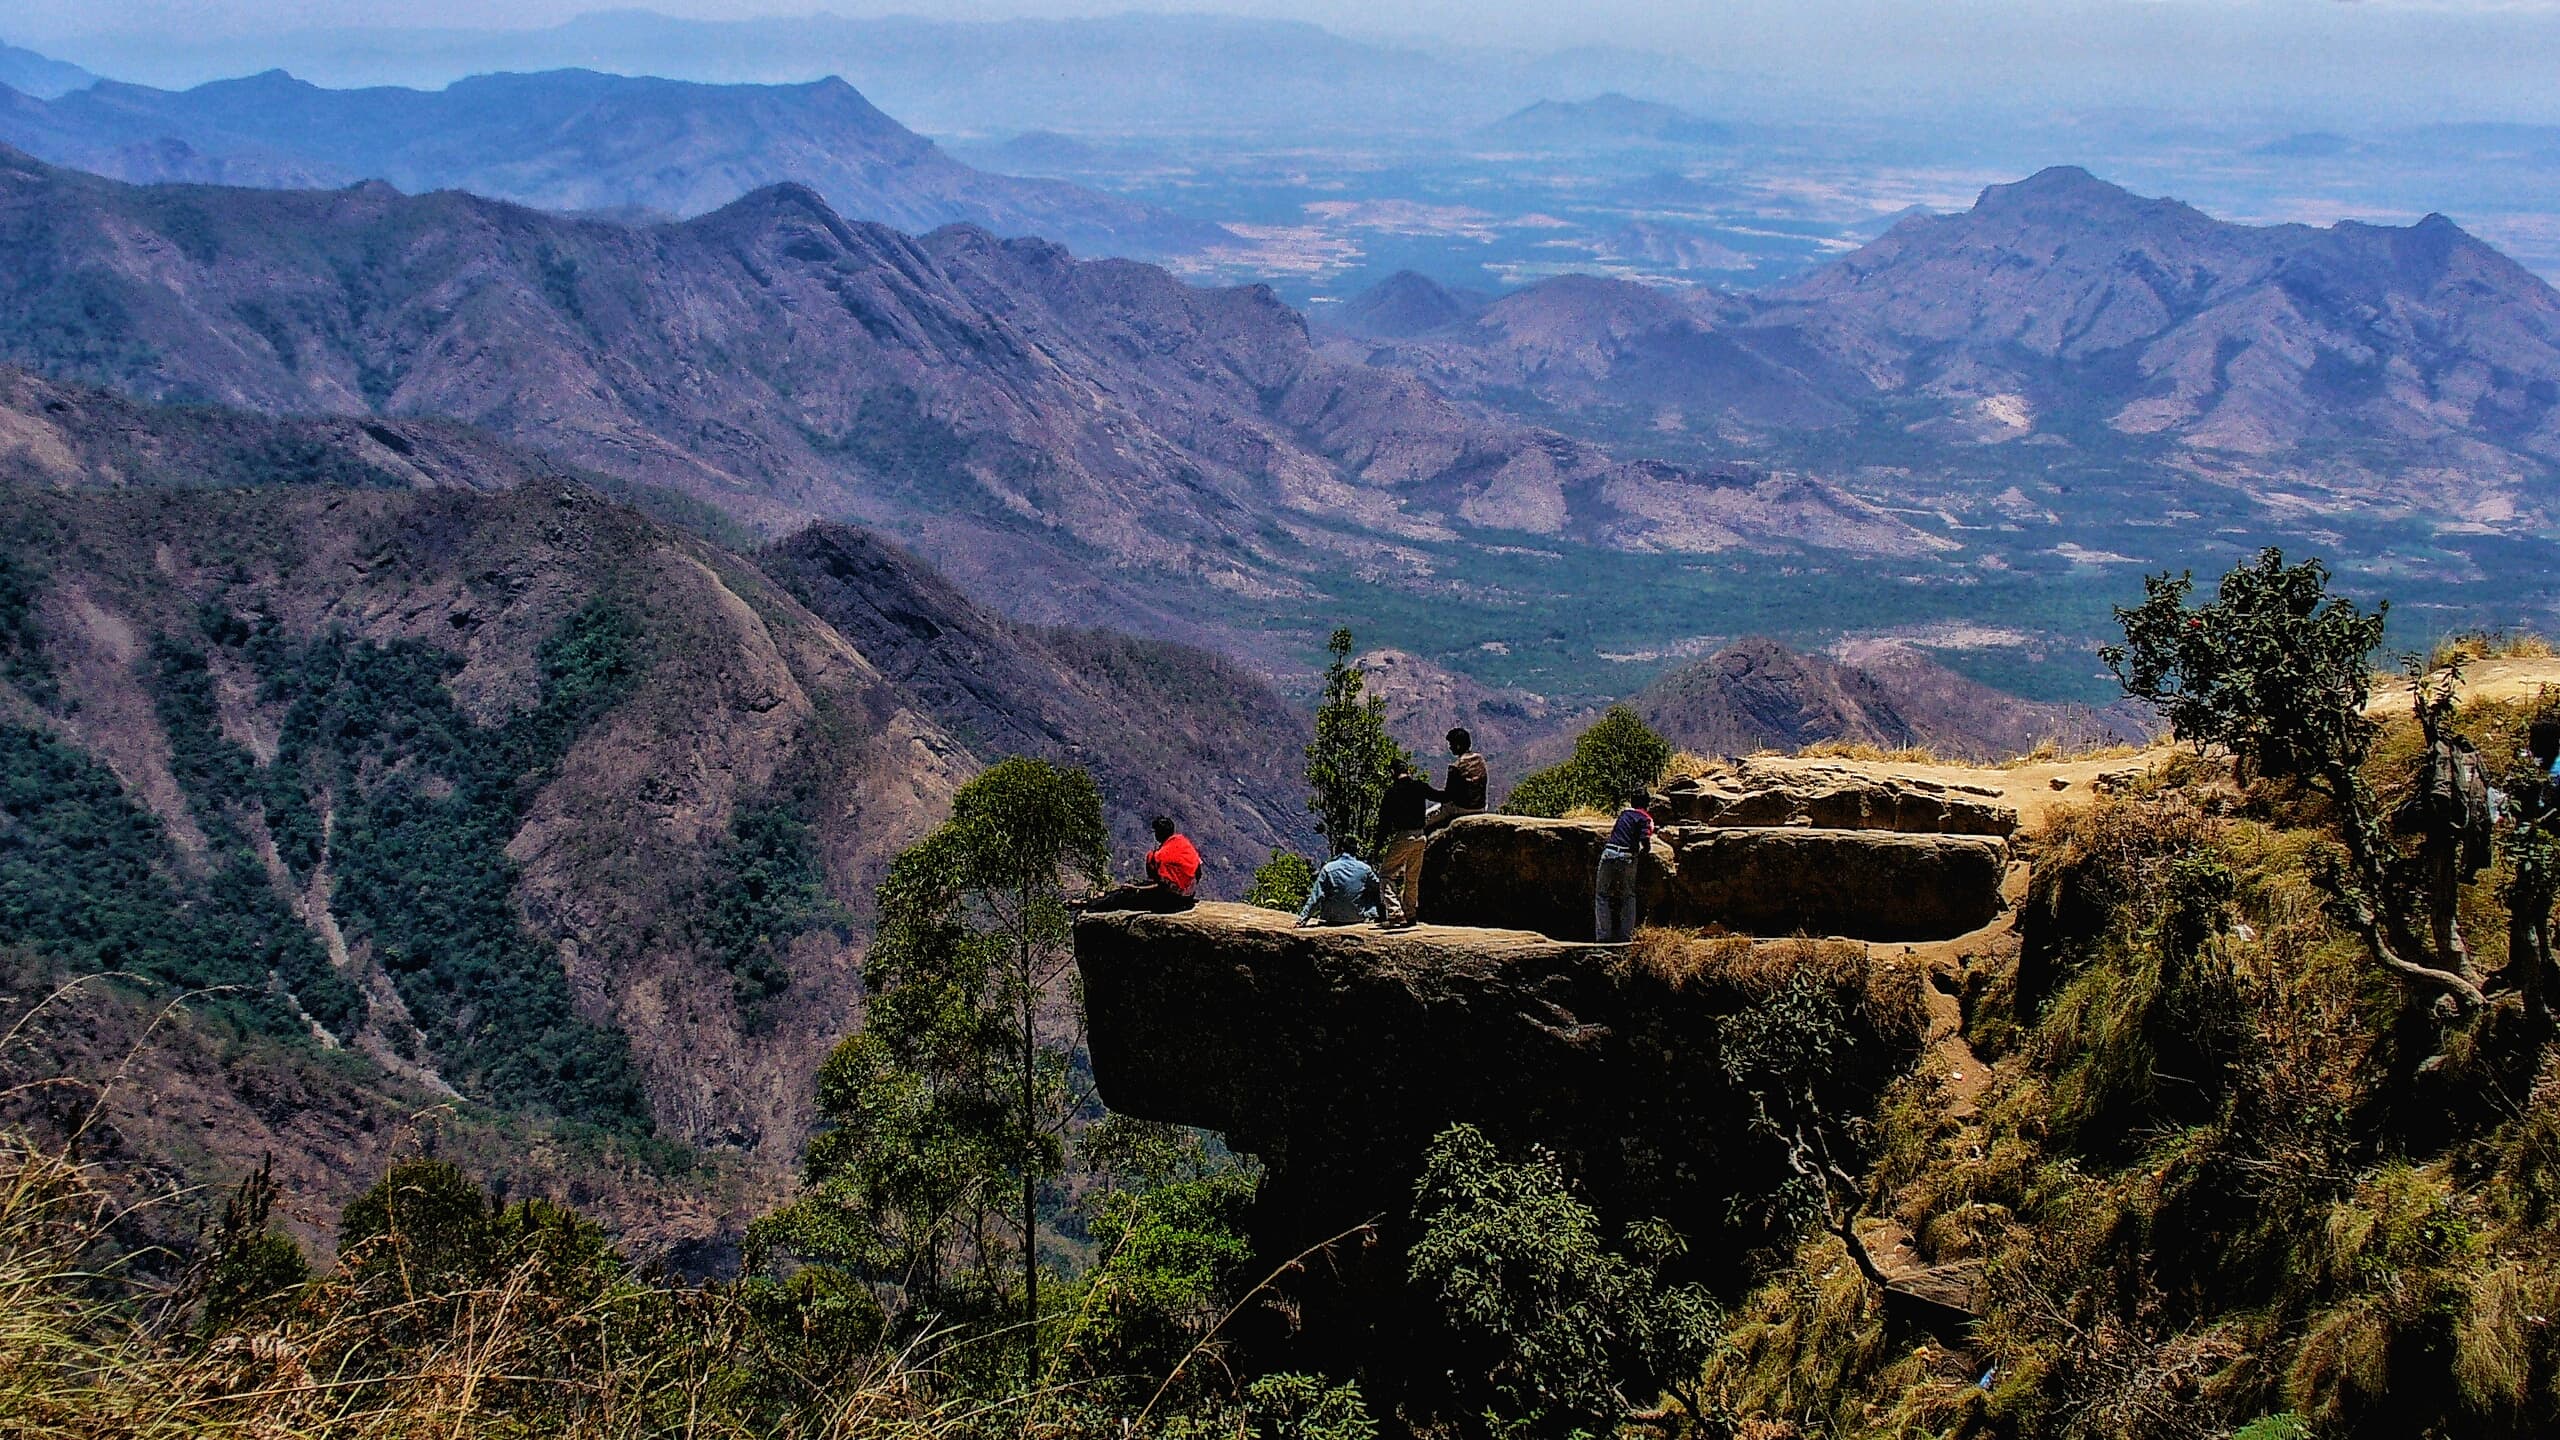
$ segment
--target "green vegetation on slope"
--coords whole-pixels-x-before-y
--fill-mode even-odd
[[[598,601],[579,611],[540,650],[544,689],[537,705],[497,727],[474,726],[456,707],[445,684],[459,659],[421,645],[360,643],[335,634],[317,639],[267,677],[270,694],[288,705],[276,764],[303,781],[308,804],[336,806],[330,852],[340,910],[352,938],[369,941],[425,1035],[439,1069],[467,1093],[496,1105],[645,1130],[648,1113],[622,1036],[576,1017],[557,953],[525,930],[513,898],[514,868],[505,851],[532,797],[581,729],[627,691],[639,663],[634,632],[617,610]]]
[[[366,1019],[367,1004],[359,988],[337,972],[324,949],[280,898],[255,845],[250,828],[263,825],[270,804],[280,816],[308,815],[307,809],[241,746],[222,734],[208,659],[201,649],[163,639],[153,650],[155,708],[170,745],[172,767],[213,850],[207,861],[214,869],[213,894],[246,925],[271,938],[274,974],[312,1019],[339,1038],[351,1037]]]
[[[268,981],[272,974],[306,974],[310,958],[297,948],[309,939],[281,910],[262,880],[228,864],[203,877],[183,865],[160,822],[128,797],[117,777],[102,765],[39,730],[0,725],[0,933],[58,958],[76,972],[120,971],[187,991],[219,989],[207,1002],[270,1034],[299,1034],[303,1026]]]
[[[806,811],[806,795],[786,795],[739,806],[732,819],[729,835],[717,853],[695,910],[703,942],[730,972],[734,997],[744,1013],[784,992],[792,979],[786,960],[790,940],[840,917],[840,909],[828,898],[814,828],[799,816]]]

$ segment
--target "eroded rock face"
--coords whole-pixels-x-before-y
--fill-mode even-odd
[[[1679,777],[1662,791],[1677,822],[1732,827],[1810,826],[1816,828],[2007,837],[2017,829],[2017,812],[1990,791],[1911,776],[1877,775],[1854,770],[1781,770],[1745,761],[1701,775]]]
[[[1917,1054],[1923,1028],[1917,974],[1871,963],[1863,946],[1842,943],[1675,940],[1633,950],[1551,940],[1531,933],[1446,927],[1299,929],[1281,912],[1209,902],[1181,915],[1110,914],[1085,917],[1075,931],[1095,1077],[1110,1109],[1142,1118],[1214,1129],[1267,1166],[1254,1223],[1256,1245],[1275,1262],[1375,1216],[1385,1220],[1375,1247],[1346,1246],[1305,1272],[1306,1335],[1426,1336],[1431,1317],[1400,1314],[1404,1215],[1429,1140],[1454,1122],[1475,1123],[1512,1154],[1533,1143],[1554,1149],[1609,1226],[1658,1215],[1698,1240],[1697,1263],[1710,1271],[1771,1236],[1755,1210],[1785,1179],[1781,1152],[1749,1123],[1754,1106],[1721,1068],[1724,1026],[1806,970],[1842,1002],[1850,1033],[1817,1083],[1826,1114],[1860,1115]]]
[[[1644,875],[1646,922],[1767,936],[1806,934],[1878,941],[1950,938],[1979,928],[2000,915],[2008,847],[1994,836],[1913,834],[1875,830],[1674,825],[1657,835]],[[1426,853],[1422,885],[1423,917],[1435,923],[1525,930],[1583,940],[1592,935],[1592,879],[1609,827],[1604,823],[1483,815],[1462,820],[1434,836]]]

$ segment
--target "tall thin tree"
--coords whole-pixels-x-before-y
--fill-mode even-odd
[[[1381,802],[1397,766],[1408,754],[1387,731],[1384,697],[1365,693],[1366,670],[1352,659],[1353,635],[1347,628],[1337,628],[1330,638],[1323,696],[1316,713],[1313,736],[1306,750],[1310,809],[1316,816],[1319,830],[1338,848],[1367,857],[1375,841],[1375,826]]]

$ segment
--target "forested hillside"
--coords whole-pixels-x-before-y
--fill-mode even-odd
[[[857,973],[870,895],[890,855],[934,824],[960,779],[1039,734],[1114,777],[1109,813],[1130,845],[1158,809],[1195,814],[1215,885],[1234,891],[1271,848],[1302,843],[1301,797],[1284,761],[1298,720],[1278,696],[1212,656],[1102,632],[1035,632],[994,620],[913,560],[846,530],[807,543],[867,550],[890,568],[832,575],[817,599],[909,626],[840,631],[757,567],[764,563],[607,499],[559,466],[448,425],[273,421],[216,411],[158,409],[12,374],[0,379],[7,542],[0,543],[0,712],[8,770],[0,903],[34,973],[128,972],[167,992],[211,990],[198,1004],[267,1055],[309,1046],[356,1063],[346,1090],[460,1098],[487,1114],[739,1155],[770,1192],[807,1133],[815,1062],[861,1014]],[[922,636],[963,636],[1011,682],[996,711],[921,670]],[[390,1131],[286,1157],[298,1189],[344,1197],[396,1136]],[[705,1239],[737,1214],[675,1213],[676,1236],[637,1209],[615,1214],[619,1229],[651,1239]],[[262,1140],[218,1127],[201,1143],[237,1164]],[[677,497],[631,492],[663,513],[718,525]],[[1198,773],[1167,768],[1169,750],[1202,755]]]

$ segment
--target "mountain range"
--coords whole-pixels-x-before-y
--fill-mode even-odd
[[[1020,179],[973,170],[880,111],[839,78],[789,85],[713,85],[568,70],[472,76],[438,90],[317,88],[278,70],[175,92],[107,81],[49,99],[0,90],[0,141],[44,160],[134,182],[179,181],[317,189],[379,179],[409,192],[456,189],[551,210],[679,219],[715,210],[758,188],[790,180],[811,186],[841,214],[913,231],[966,222],[1002,235],[1040,235],[1088,253],[1163,256],[1233,239],[1224,229],[1060,181]]]
[[[324,27],[240,42],[192,33],[171,41],[131,35],[92,44],[92,69],[180,86],[284,64],[331,85],[441,86],[468,75],[505,70],[579,68],[720,83],[792,84],[841,74],[893,113],[937,135],[999,135],[1034,129],[1211,137],[1256,133],[1375,136],[1384,131],[1445,133],[1486,123],[1543,97],[1620,90],[1673,96],[1729,89],[1735,81],[1661,55],[1601,45],[1541,54],[1483,50],[1451,55],[1345,36],[1305,22],[1198,13],[981,20],[815,13],[709,20],[624,9],[581,15],[555,26],[489,29]]]
[[[1987,189],[1969,212],[1908,218],[1864,247],[1775,292],[1674,291],[1582,276],[1544,281],[1480,307],[1432,301],[1401,280],[1392,314],[1451,317],[1436,329],[1400,334],[1372,326],[1353,352],[1410,370],[1459,395],[1524,394],[1599,431],[1642,425],[1775,452],[1827,431],[1831,453],[1863,434],[1862,456],[1897,447],[1904,465],[1940,446],[1963,451],[2014,443],[2050,447],[2053,459],[2155,460],[2204,477],[2311,487],[2360,504],[2496,526],[2548,513],[2552,467],[2560,462],[2560,293],[2441,215],[2400,227],[2353,223],[2257,227],[2221,222],[2177,201],[2144,199],[2069,166]]]
[[[128,185],[0,156],[0,358],[161,400],[205,401],[281,414],[445,415],[604,473],[686,491],[775,535],[819,517],[890,528],[975,595],[1035,623],[1112,623],[1168,637],[1270,639],[1270,606],[1315,594],[1311,578],[1369,571],[1392,583],[1428,581],[1432,546],[1495,530],[1597,546],[1692,552],[1815,545],[1874,555],[1928,555],[1947,543],[1803,474],[1709,471],[1634,459],[1451,401],[1412,376],[1319,356],[1300,317],[1258,286],[1204,291],[1131,261],[1077,262],[1057,246],[952,227],[921,237],[842,219],[805,186],[774,186],[685,224],[636,227],[564,218],[455,193],[408,197],[380,184],[326,192]]]

